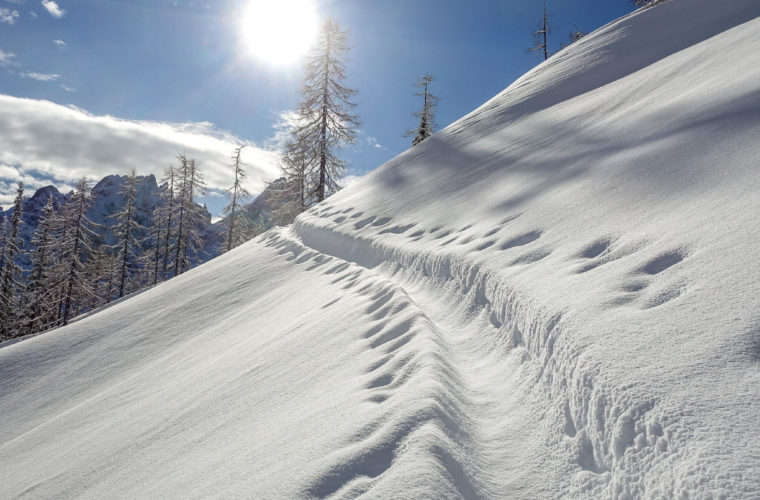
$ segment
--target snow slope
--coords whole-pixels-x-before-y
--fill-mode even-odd
[[[672,0],[613,22],[553,57],[477,110],[299,218],[291,228],[271,231],[214,261],[63,328],[0,347],[0,487],[3,497],[310,497],[445,498],[756,498],[760,496],[760,325],[757,215],[760,209],[760,3],[753,0]]]

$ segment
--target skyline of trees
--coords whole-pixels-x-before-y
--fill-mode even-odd
[[[12,210],[2,215],[0,222],[0,341],[68,324],[76,316],[146,287],[181,274],[200,261],[208,243],[199,233],[210,225],[210,214],[196,201],[203,189],[202,176],[196,161],[178,154],[178,164],[167,168],[167,182],[161,186],[154,185],[159,194],[153,206],[146,206],[140,192],[140,183],[145,180],[133,169],[123,178],[115,197],[109,201],[110,215],[100,216],[100,223],[89,218],[96,202],[89,181],[84,177],[78,181],[73,192],[65,196],[63,205],[55,208],[53,190],[42,191],[46,197],[36,225],[25,241],[19,232],[23,222],[24,188],[20,182]],[[244,219],[241,202],[248,193],[238,187],[238,223]],[[226,239],[215,243],[220,254],[227,249]],[[242,178],[242,170],[236,170],[236,185]]]

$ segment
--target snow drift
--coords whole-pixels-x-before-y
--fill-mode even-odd
[[[291,228],[273,231],[184,275],[60,329],[0,347],[0,482],[4,496],[324,498],[366,496],[387,498],[760,497],[760,439],[756,430],[760,391],[760,265],[756,262],[760,203],[760,3],[749,0],[673,0],[614,21],[551,58],[477,110],[297,219]]]

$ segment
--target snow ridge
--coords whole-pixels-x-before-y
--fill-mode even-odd
[[[370,303],[364,312],[374,319],[371,328],[362,334],[368,348],[382,353],[382,359],[367,367],[366,380],[367,400],[380,406],[393,396],[397,399],[404,398],[397,393],[411,392],[413,403],[396,415],[386,411],[351,438],[351,444],[333,453],[325,459],[324,469],[314,478],[304,495],[323,498],[336,494],[342,497],[355,497],[372,489],[375,494],[387,488],[387,494],[393,494],[392,485],[385,485],[378,479],[392,467],[397,471],[393,481],[399,481],[399,475],[415,473],[414,467],[404,462],[423,460],[440,473],[431,478],[450,496],[481,498],[483,486],[475,486],[473,470],[477,463],[464,449],[474,439],[468,429],[464,389],[455,367],[450,364],[450,348],[434,323],[409,297],[404,289],[392,281],[375,275],[366,269],[315,251],[282,231],[270,231],[264,240],[266,244],[288,255],[297,263],[314,262],[310,269],[332,264],[325,274],[339,273],[334,283],[346,282],[344,289],[366,296]]]
[[[611,387],[597,376],[598,368],[586,365],[582,348],[566,340],[569,328],[562,323],[562,311],[548,311],[532,303],[483,264],[452,253],[416,252],[403,245],[392,246],[368,235],[343,233],[331,218],[346,212],[332,209],[329,203],[298,218],[293,231],[309,248],[349,262],[356,262],[385,276],[406,300],[411,296],[400,283],[409,283],[418,288],[446,291],[449,308],[458,311],[460,325],[464,330],[476,317],[482,343],[479,355],[471,359],[488,359],[491,352],[505,354],[517,349],[521,360],[520,373],[530,373],[531,382],[546,401],[535,404],[536,408],[552,407],[557,427],[572,441],[574,459],[581,468],[595,475],[609,473],[609,478],[599,481],[590,476],[585,488],[592,489],[608,482],[607,493],[640,496],[647,490],[637,479],[644,476],[654,484],[660,482],[649,474],[658,453],[666,451],[668,446],[663,427],[654,411],[656,399],[639,400],[622,389]],[[453,380],[460,407],[456,421],[469,421],[480,412],[470,401],[469,393],[475,390],[461,381],[456,367],[449,364],[442,373],[432,373],[440,381]],[[386,233],[401,234],[414,229],[413,238],[432,232],[415,225],[392,225],[392,218],[361,215],[355,226],[374,229],[377,236]],[[433,331],[438,347],[446,352],[439,360],[455,360],[463,357],[452,353],[452,345],[430,317],[419,312]],[[679,261],[681,254],[671,253],[653,260],[644,268],[652,275]],[[480,461],[471,453],[489,453],[481,449],[487,445],[471,441],[478,432],[465,435],[469,442],[459,446],[471,452],[463,463],[476,464]],[[471,489],[465,498],[501,496],[509,492],[481,485],[478,489]],[[508,240],[501,246],[505,249],[525,245],[537,239],[539,233],[529,233]],[[582,255],[589,259],[602,254],[609,242],[601,242],[587,248]],[[498,476],[498,470],[487,471],[489,465],[483,464],[475,477]],[[540,260],[544,252],[530,252],[519,261]],[[435,238],[442,239],[448,236],[444,230]],[[395,453],[401,453],[404,447],[396,445]],[[507,217],[505,225],[518,217]],[[624,453],[635,446],[635,454]],[[487,317],[488,327],[481,327]]]

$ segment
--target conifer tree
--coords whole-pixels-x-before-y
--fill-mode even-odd
[[[174,196],[175,186],[175,175],[176,171],[174,166],[169,166],[165,171],[162,181],[168,183],[168,190],[164,190],[165,212],[165,222],[163,225],[165,228],[162,273],[163,279],[167,280],[167,271],[170,255],[170,243],[172,236],[172,218],[175,208]]]
[[[93,203],[91,192],[86,178],[82,178],[76,185],[74,192],[63,208],[62,215],[65,226],[62,242],[64,251],[62,255],[68,269],[64,287],[61,318],[63,325],[67,325],[74,312],[78,309],[77,304],[92,296],[91,285],[86,278],[85,267],[86,258],[92,253],[92,239],[96,234],[94,228],[100,228],[88,218],[86,213]]]
[[[115,213],[112,217],[116,219],[117,223],[114,229],[114,234],[117,239],[117,246],[120,268],[118,290],[118,298],[123,297],[125,293],[127,281],[130,274],[129,264],[137,259],[137,251],[136,247],[137,239],[137,231],[143,227],[136,221],[136,201],[137,189],[136,191],[137,178],[136,171],[132,169],[125,184],[119,194],[123,195],[125,200],[124,208],[120,211]]]
[[[230,251],[233,248],[246,241],[251,235],[251,231],[250,224],[245,214],[240,214],[242,209],[240,202],[241,198],[250,197],[250,194],[242,184],[245,174],[244,165],[241,159],[241,153],[244,146],[236,148],[232,158],[235,175],[233,186],[228,191],[231,198],[230,204],[225,207],[224,212],[228,217],[228,230],[226,247],[226,251]]]
[[[271,195],[270,204],[272,217],[277,225],[287,225],[293,222],[296,216],[305,211],[313,202],[313,197],[309,185],[310,180],[308,176],[309,166],[316,157],[313,150],[304,150],[303,145],[291,139],[286,145],[282,156],[281,165],[284,176],[268,184],[268,189]]]
[[[438,102],[438,97],[432,94],[429,90],[429,86],[435,79],[432,75],[426,74],[421,79],[416,85],[422,91],[416,93],[417,96],[423,97],[423,106],[421,110],[413,115],[421,120],[418,127],[407,132],[405,136],[415,135],[412,141],[413,146],[418,144],[433,135],[436,127],[435,118],[436,106]]]
[[[18,327],[19,318],[16,309],[18,299],[17,294],[21,285],[20,281],[21,269],[16,260],[22,250],[23,242],[19,234],[22,223],[24,186],[22,182],[18,182],[17,195],[14,201],[14,205],[4,242],[2,260],[3,266],[0,275],[0,339],[8,339],[20,334]]]
[[[31,255],[32,269],[28,283],[26,301],[26,333],[33,333],[43,330],[55,315],[55,304],[53,291],[55,290],[52,273],[55,254],[55,230],[56,218],[52,195],[47,201],[31,242],[34,250]]]
[[[348,49],[346,33],[332,20],[328,20],[322,26],[318,40],[307,61],[301,102],[298,111],[300,125],[295,129],[292,140],[294,150],[298,151],[300,155],[296,164],[303,173],[306,196],[313,197],[317,204],[340,189],[340,182],[347,164],[339,158],[336,150],[344,145],[355,142],[358,118],[349,111],[356,105],[351,101],[356,92],[343,84],[345,77],[345,53]]]
[[[151,216],[150,236],[152,243],[152,258],[147,263],[146,268],[152,268],[151,284],[156,285],[159,279],[162,257],[161,253],[163,246],[162,237],[166,223],[168,208],[161,199],[154,209]]]
[[[0,274],[2,273],[5,266],[5,250],[8,237],[10,233],[9,226],[9,220],[4,214],[0,214]]]
[[[180,165],[177,174],[177,179],[179,186],[176,202],[178,209],[177,231],[176,238],[174,268],[174,276],[181,274],[189,267],[188,252],[192,251],[197,255],[202,245],[198,229],[203,221],[201,209],[195,202],[195,195],[202,195],[205,191],[205,185],[195,160],[187,158],[183,155],[178,155]]]
[[[550,55],[548,48],[548,36],[551,32],[551,27],[549,23],[549,18],[546,3],[544,0],[544,6],[542,18],[538,28],[534,33],[535,45],[529,50],[536,52],[542,53],[544,60],[548,59]]]

